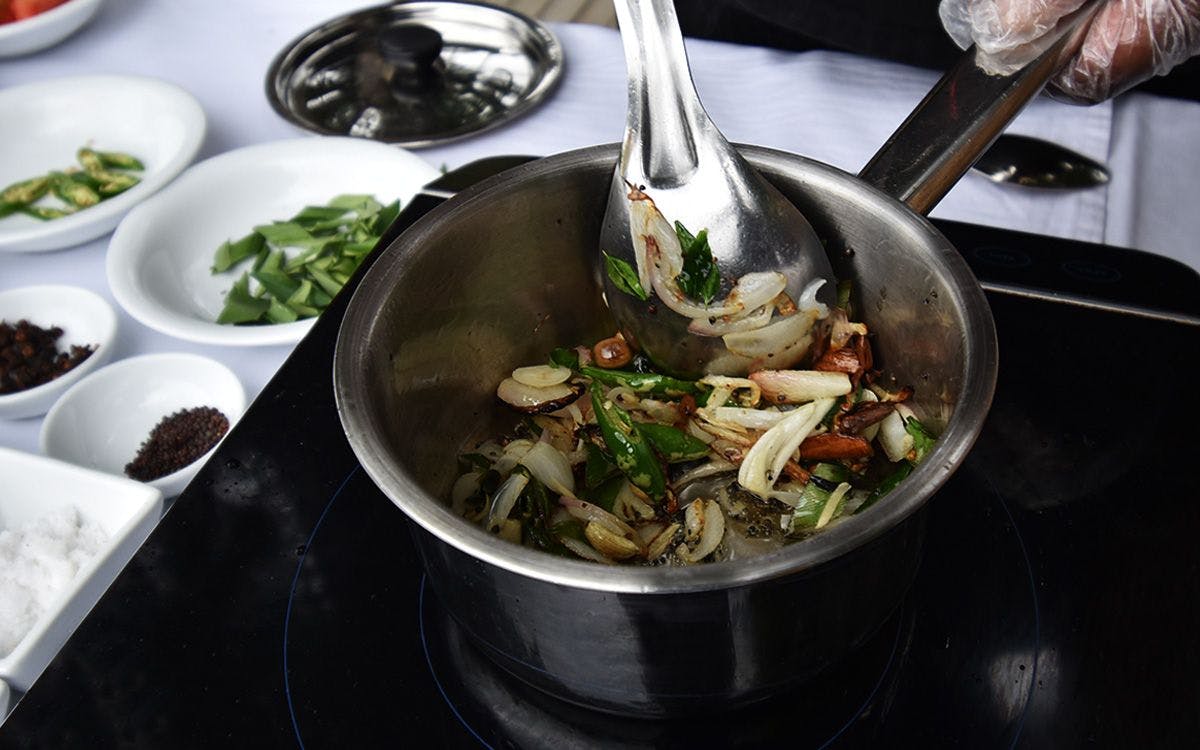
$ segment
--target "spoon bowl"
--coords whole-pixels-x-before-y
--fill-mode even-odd
[[[1109,179],[1109,172],[1101,163],[1058,144],[1027,136],[1006,134],[999,137],[975,163],[972,168],[995,182],[1036,188],[1059,189],[1083,189],[1106,184]]]
[[[725,139],[703,109],[692,82],[674,7],[670,0],[618,0],[615,4],[629,72],[629,99],[627,127],[620,158],[612,181],[599,250],[639,275],[641,287],[649,287],[654,274],[668,282],[677,276],[667,265],[639,255],[643,225],[630,197],[648,196],[663,218],[697,234],[704,229],[720,278],[719,288],[709,300],[690,295],[686,303],[717,310],[739,279],[751,272],[779,272],[785,277],[787,297],[796,302],[815,279],[827,282],[817,290],[818,300],[831,305],[836,291],[832,269],[819,238],[801,212],[767,181]],[[705,372],[744,373],[751,360],[730,355],[720,335],[698,335],[689,327],[696,318],[681,314],[652,288],[642,288],[646,298],[616,284],[610,271],[604,276],[606,299],[624,336],[659,367],[680,376],[697,376]]]

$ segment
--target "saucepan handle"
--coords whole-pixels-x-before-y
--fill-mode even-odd
[[[906,203],[917,213],[927,214],[992,143],[1008,124],[1043,87],[1051,75],[1079,50],[1089,22],[1103,4],[1103,0],[1091,0],[1059,23],[1054,32],[1054,41],[1043,53],[1024,67],[1009,75],[989,75],[977,64],[975,47],[968,48],[859,173],[860,178]]]

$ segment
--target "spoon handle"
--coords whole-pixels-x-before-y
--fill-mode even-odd
[[[927,214],[992,143],[1005,127],[1042,88],[1053,73],[1078,50],[1090,20],[1104,3],[1098,0],[1093,0],[1060,22],[1054,33],[1058,38],[1042,54],[1021,69],[1007,76],[986,74],[975,62],[975,47],[969,48],[935,86],[862,170],[859,177],[906,203],[917,213]]]
[[[697,169],[702,156],[698,152],[715,138],[723,140],[700,103],[688,66],[683,40],[672,0],[613,0],[622,37],[628,73],[628,118],[621,160],[623,165],[640,169],[642,174],[662,186],[682,183]]]

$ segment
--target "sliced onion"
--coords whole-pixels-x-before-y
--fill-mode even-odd
[[[762,435],[745,456],[739,470],[738,481],[746,490],[765,498],[782,472],[785,465],[799,445],[818,424],[835,402],[832,398],[815,400],[791,412],[772,428]]]
[[[660,532],[653,540],[649,542],[646,556],[648,560],[656,560],[666,553],[667,549],[673,541],[676,534],[681,527],[679,523],[672,523]]]
[[[841,482],[831,493],[822,510],[815,525],[815,529],[820,529],[827,525],[834,515],[842,499],[847,493],[851,489],[851,485],[845,482]]]
[[[642,399],[638,405],[639,409],[647,415],[653,421],[670,425],[678,421],[680,417],[680,410],[677,404],[673,402],[661,401],[654,399]]]
[[[727,334],[722,338],[728,350],[734,354],[751,359],[758,366],[770,366],[778,368],[786,368],[800,361],[812,343],[812,328],[816,318],[812,310],[788,316],[757,330]]]
[[[653,287],[650,273],[652,260],[647,252],[650,240],[662,247],[666,247],[667,254],[672,254],[672,242],[674,257],[678,257],[678,266],[682,268],[682,251],[675,233],[649,196],[639,190],[633,189],[628,194],[630,201],[630,230],[640,284],[644,290],[648,291]]]
[[[529,477],[522,473],[514,473],[503,482],[493,497],[489,510],[485,526],[488,531],[497,532],[501,529],[501,525],[509,516],[519,496],[528,483]]]
[[[640,404],[640,398],[636,391],[626,386],[616,386],[608,390],[606,395],[606,399],[627,410],[635,408]]]
[[[546,442],[537,442],[520,460],[520,464],[526,467],[534,477],[555,493],[563,495],[574,495],[574,479],[570,464],[565,455]]]
[[[573,517],[586,522],[597,522],[612,531],[632,538],[635,534],[634,530],[625,522],[597,505],[581,500],[570,495],[563,495],[560,499],[560,503]]]
[[[810,370],[761,370],[751,374],[750,378],[759,385],[766,399],[772,403],[804,403],[820,398],[836,398],[850,393],[852,389],[851,381],[847,373]]]
[[[562,536],[558,539],[565,547],[578,556],[586,560],[608,564],[616,564],[613,560],[609,559],[585,542],[571,537]]]
[[[647,520],[655,517],[656,511],[639,496],[633,484],[627,480],[622,483],[614,500],[614,516],[628,520]]]
[[[743,406],[757,406],[761,396],[761,390],[757,383],[748,378],[709,374],[700,380],[701,384],[709,386],[712,390],[706,400],[705,406],[721,407],[740,390],[747,391],[737,399]]]
[[[492,468],[502,475],[507,475],[518,464],[525,454],[533,445],[532,441],[524,439],[518,439],[512,441],[505,446],[501,455],[497,460],[493,462]]]
[[[565,455],[571,453],[576,443],[573,427],[568,421],[545,415],[534,415],[531,420],[542,430],[537,442],[549,443],[553,448]]]
[[[822,319],[829,315],[829,310],[827,306],[818,300],[817,295],[821,287],[826,283],[824,279],[814,279],[805,288],[796,304],[797,310],[815,313],[817,319]]]
[[[697,414],[709,421],[724,426],[735,426],[749,429],[766,430],[773,426],[787,414],[771,408],[761,409],[722,406],[714,408],[705,407],[697,410]]]
[[[636,529],[637,537],[644,545],[648,545],[666,528],[666,524],[661,522],[652,522],[641,525]]]
[[[689,505],[685,514],[690,537],[694,536],[691,532],[699,525],[699,538],[695,547],[691,549],[682,544],[677,548],[677,555],[686,562],[691,563],[699,562],[716,550],[724,536],[725,530],[725,519],[719,504],[713,500],[702,501],[698,499]]]
[[[905,428],[904,419],[897,408],[885,417],[879,424],[879,430],[877,439],[890,461],[898,462],[904,459],[913,448],[914,440]]]
[[[557,410],[578,399],[583,391],[583,387],[566,383],[543,387],[530,386],[510,377],[503,380],[497,388],[497,397],[510,406],[525,413],[545,413]]]
[[[754,438],[742,428],[727,426],[710,422],[702,418],[692,420],[693,424],[717,439],[726,441],[742,447],[748,447],[754,443]]]
[[[475,452],[485,457],[488,461],[493,463],[503,455],[504,447],[493,440],[487,440],[476,447]]]
[[[749,272],[740,277],[727,298],[728,303],[740,301],[746,310],[753,310],[770,304],[786,289],[787,279],[782,273],[776,271]]]
[[[837,308],[831,316],[830,349],[839,349],[846,345],[851,337],[856,334],[866,335],[868,330],[864,323],[849,321],[845,311]]]
[[[696,420],[688,420],[686,432],[693,437],[702,441],[710,445],[717,437],[706,432],[696,423]]]
[[[517,368],[512,373],[511,377],[519,383],[529,386],[543,388],[564,383],[572,376],[571,368],[548,365],[536,365]]]
[[[734,464],[723,459],[714,458],[693,468],[679,476],[673,484],[673,487],[679,488],[697,480],[733,471],[737,468]]]
[[[753,330],[763,327],[769,323],[774,311],[771,306],[764,306],[747,314],[731,318],[701,319],[693,319],[688,328],[689,332],[701,336],[720,337],[730,333]]]
[[[785,504],[793,508],[797,507],[803,498],[803,490],[772,490],[766,494],[769,499],[776,500]]]
[[[483,472],[469,472],[460,476],[455,482],[451,491],[452,510],[457,515],[462,515],[465,511],[465,501],[479,489]]]
[[[725,350],[719,352],[711,359],[706,367],[708,373],[720,375],[730,375],[743,374],[752,370],[757,366],[763,366],[751,358]]]

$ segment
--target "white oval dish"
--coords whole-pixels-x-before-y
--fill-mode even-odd
[[[63,4],[29,18],[0,25],[0,58],[29,54],[55,45],[79,30],[95,16],[104,0],[69,0]]]
[[[226,366],[212,359],[194,354],[169,353],[143,355],[122,360],[102,368],[74,385],[54,405],[44,419],[40,434],[40,445],[43,453],[54,458],[123,477],[126,464],[130,462],[156,425],[165,417],[181,409],[204,406],[215,407],[229,419],[231,431],[245,409],[245,391],[235,374]],[[182,469],[146,483],[158,489],[167,497],[178,495],[215,450],[215,445],[206,454]]]
[[[76,164],[76,151],[83,146],[132,154],[146,165],[137,185],[94,206],[55,220],[43,221],[16,213],[0,220],[0,251],[30,252],[60,249],[92,240],[112,230],[130,208],[154,194],[192,162],[203,141],[206,124],[203,110],[193,96],[177,86],[155,79],[136,76],[97,75],[52,79],[0,90],[0,143],[21,144],[20,148],[8,149],[0,163],[0,188]]]
[[[242,270],[216,275],[210,273],[214,255],[221,243],[245,236],[257,225],[290,218],[307,205],[323,205],[339,194],[371,194],[385,204],[398,198],[403,206],[439,172],[422,159],[397,147],[358,138],[312,136],[250,146],[216,156],[191,167],[171,185],[129,213],[116,230],[109,245],[106,266],[109,284],[118,303],[134,318],[156,330],[185,340],[218,345],[272,345],[298,342],[311,327],[314,318],[272,325],[235,326],[216,323],[225,295]]]
[[[0,447],[0,475],[5,477],[4,491],[0,495],[0,529],[27,524],[42,515],[73,504],[82,518],[98,524],[105,532],[107,540],[94,556],[79,568],[74,578],[49,601],[45,610],[15,647],[7,654],[0,653],[0,677],[17,690],[26,691],[48,664],[137,550],[161,517],[162,493],[153,487],[47,458]]]
[[[65,391],[89,373],[98,369],[110,359],[117,330],[117,314],[109,303],[95,293],[78,287],[61,285],[40,285],[0,291],[0,319],[14,325],[23,318],[42,328],[59,327],[63,332],[57,343],[60,351],[68,351],[72,345],[96,345],[96,350],[78,365],[64,374],[44,384],[13,393],[0,395],[0,419],[20,419],[44,414]]]

